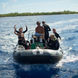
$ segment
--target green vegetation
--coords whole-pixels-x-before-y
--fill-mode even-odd
[[[0,17],[5,17],[18,16],[27,16],[40,15],[52,15],[65,14],[78,14],[78,12],[72,11],[63,11],[59,12],[43,12],[31,13],[12,13],[4,14],[0,14]]]

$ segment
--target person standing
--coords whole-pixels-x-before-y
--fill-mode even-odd
[[[45,34],[44,39],[45,37],[45,41],[47,41],[49,37],[49,31],[51,31],[50,27],[48,27],[50,26],[46,24],[45,21],[42,21],[42,25],[44,28]]]
[[[44,28],[41,26],[39,21],[38,21],[36,22],[37,26],[35,29],[35,35],[38,39],[39,42],[41,38],[43,41],[44,37]]]

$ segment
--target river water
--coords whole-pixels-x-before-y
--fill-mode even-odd
[[[0,18],[0,78],[78,78],[78,15],[74,14],[76,15],[72,15],[68,14],[70,15],[51,15],[35,16],[26,16],[10,17],[4,17]],[[58,63],[55,65],[51,65],[47,64],[41,65],[40,64],[38,65],[34,64],[36,65],[22,65],[15,62],[14,62],[13,58],[12,54],[13,56],[13,52],[15,45],[16,47],[17,41],[17,37],[14,33],[14,29],[13,28],[16,23],[17,30],[18,29],[20,28],[18,27],[23,27],[24,31],[25,29],[26,24],[28,27],[28,31],[25,35],[26,40],[27,39],[30,39],[31,37],[30,35],[33,33],[36,26],[36,21],[46,21],[46,23],[50,26],[51,30],[52,28],[56,28],[57,32],[59,33],[62,38],[61,42],[60,43],[63,50],[64,55],[63,56],[62,60]],[[49,33],[52,34],[52,31]]]

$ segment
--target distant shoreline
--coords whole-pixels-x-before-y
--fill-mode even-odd
[[[43,15],[55,15],[68,14],[78,14],[78,12],[72,11],[61,11],[57,12],[42,12],[30,13],[31,12],[23,13],[12,13],[4,14],[0,14],[0,17],[9,17],[22,16],[30,16]]]

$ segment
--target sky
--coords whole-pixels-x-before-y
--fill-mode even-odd
[[[0,0],[0,14],[12,13],[19,12],[17,13],[30,12],[51,12],[56,11],[54,12],[67,10],[74,11],[78,11],[78,0]]]

